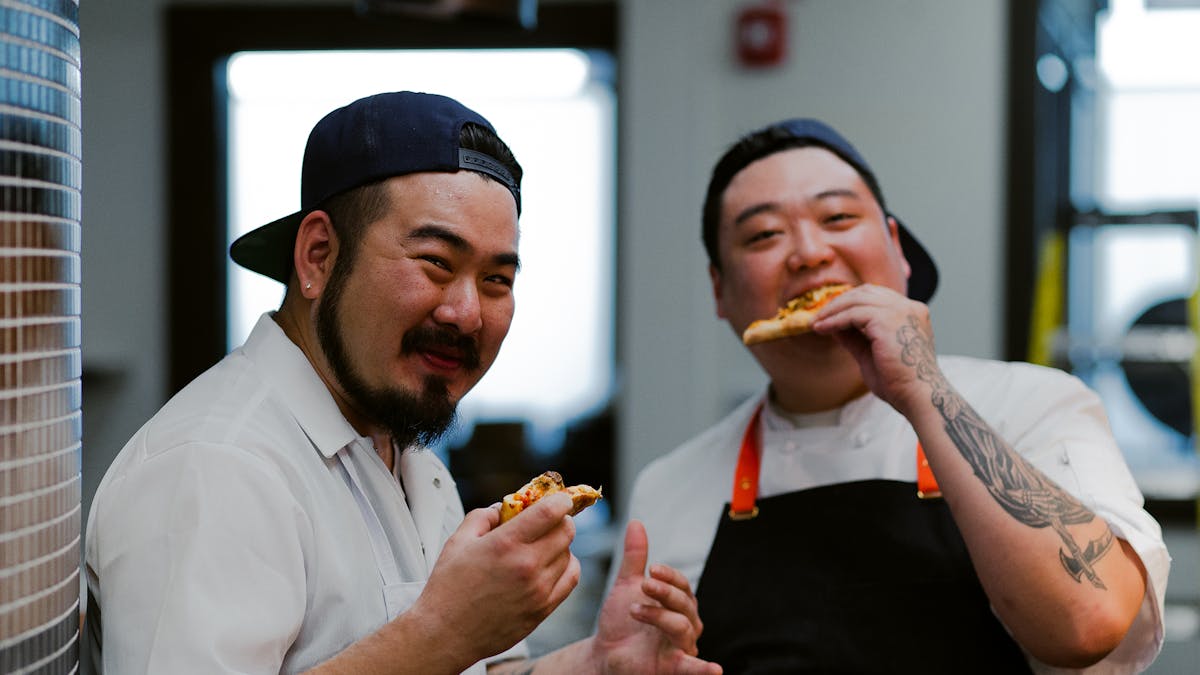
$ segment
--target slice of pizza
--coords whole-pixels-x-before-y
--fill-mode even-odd
[[[519,490],[504,497],[501,503],[501,523],[506,522],[543,497],[554,492],[564,491],[572,498],[573,506],[570,515],[576,515],[602,498],[602,489],[596,489],[586,485],[565,486],[561,475],[554,471],[547,471],[531,480]]]
[[[804,333],[809,331],[818,311],[831,300],[853,287],[847,284],[830,284],[811,289],[791,300],[771,318],[754,321],[744,331],[742,337],[744,344],[750,345]]]

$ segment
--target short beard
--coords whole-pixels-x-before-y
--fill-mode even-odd
[[[353,255],[337,259],[318,305],[316,326],[319,343],[338,383],[354,408],[371,420],[387,429],[396,448],[402,450],[414,444],[429,446],[440,440],[456,421],[456,403],[451,400],[445,379],[435,376],[426,377],[420,392],[411,392],[396,388],[384,388],[371,386],[356,372],[350,359],[338,317],[341,299],[353,265]],[[468,367],[472,363],[471,354],[476,354],[473,364],[479,364],[476,350],[467,352]],[[461,340],[465,339],[474,345],[474,341],[464,336],[455,336]],[[407,334],[404,339],[406,352],[410,339]]]

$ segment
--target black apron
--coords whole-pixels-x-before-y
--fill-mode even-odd
[[[942,499],[921,500],[914,483],[885,480],[868,480],[820,487],[757,500],[758,516],[744,520],[731,520],[727,503],[696,592],[704,629],[698,644],[700,657],[721,664],[726,673],[902,673],[1007,674],[1031,672],[1022,652],[992,612],[947,505]]]

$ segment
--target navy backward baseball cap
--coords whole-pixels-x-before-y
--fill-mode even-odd
[[[464,168],[490,175],[510,190],[521,213],[520,181],[498,160],[481,152],[460,148],[460,133],[466,123],[475,123],[495,133],[495,129],[485,118],[453,99],[441,95],[410,92],[391,92],[366,97],[330,112],[316,124],[310,133],[303,157],[301,181],[301,210],[262,226],[239,237],[230,247],[230,257],[241,266],[287,284],[291,271],[294,242],[300,221],[324,201],[344,191],[393,176],[423,172],[456,172]]]
[[[903,253],[911,269],[908,285],[908,297],[925,303],[933,296],[938,284],[938,270],[930,254],[897,217],[885,208],[874,172],[856,149],[834,129],[819,120],[808,118],[797,118],[774,123],[755,132],[747,134],[746,138],[768,133],[778,140],[785,141],[792,139],[806,141],[826,148],[854,167],[870,186],[888,215],[896,220],[899,226],[899,239]],[[747,160],[737,171],[756,160],[767,155],[758,155]],[[765,154],[774,154],[775,150]]]

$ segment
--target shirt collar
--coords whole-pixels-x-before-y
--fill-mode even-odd
[[[279,399],[288,409],[309,438],[324,457],[329,458],[360,436],[342,414],[331,394],[306,356],[273,319],[273,312],[267,312],[260,317],[242,349],[251,362],[259,369],[261,378],[279,394]]]
[[[792,415],[779,409],[772,400],[769,388],[763,395],[764,407],[763,417],[765,428],[774,431],[781,431],[815,427],[838,428],[852,428],[870,419],[871,409],[877,405],[886,405],[869,391],[838,408],[811,415]]]

